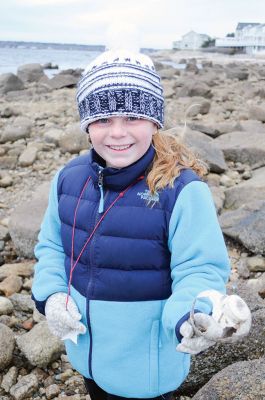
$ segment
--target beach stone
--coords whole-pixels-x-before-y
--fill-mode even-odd
[[[29,277],[33,275],[34,267],[34,263],[31,261],[27,261],[25,262],[9,264],[4,264],[0,269],[0,280],[2,280],[7,277],[11,275],[15,275],[23,277]]]
[[[247,257],[247,259],[246,260],[248,269],[252,272],[265,272],[265,258],[264,258],[260,256],[256,256],[252,257]]]
[[[176,94],[177,97],[202,97],[208,99],[212,98],[212,93],[211,89],[206,83],[196,80],[193,78],[185,76],[177,80],[175,84]]]
[[[23,282],[21,277],[11,275],[6,278],[0,283],[0,292],[4,293],[5,296],[11,296],[11,295],[20,291],[22,287]]]
[[[187,108],[187,116],[190,117],[195,117],[199,115],[199,114],[203,115],[208,114],[208,113],[210,109],[211,105],[210,101],[207,100],[202,98],[194,97],[193,96],[192,100]]]
[[[16,141],[20,139],[24,139],[30,137],[32,127],[32,123],[28,118],[22,117],[17,117],[17,118],[13,123],[6,126],[3,131],[0,137],[0,143],[12,142]]]
[[[224,190],[220,187],[214,186],[210,186],[210,189],[213,197],[214,203],[218,214],[219,213],[220,213],[223,207],[225,198]]]
[[[241,130],[243,130],[251,133],[252,134],[253,132],[258,133],[256,132],[261,132],[265,133],[265,124],[264,124],[260,121],[254,119],[247,119],[249,120],[241,121],[240,122]],[[237,130],[239,129],[234,129]]]
[[[265,167],[262,167],[253,171],[253,177],[247,180],[248,181],[243,181],[235,186],[225,190],[225,203],[224,205],[226,209],[235,209],[255,201],[261,201],[265,199]]]
[[[250,165],[253,168],[258,168],[265,165],[265,135],[259,133],[255,133],[249,134],[249,132],[243,132],[239,131],[226,134],[218,137],[215,141],[216,146],[222,150],[224,154],[226,160],[234,161],[235,162],[239,162]]]
[[[4,370],[11,362],[12,361],[12,357],[15,345],[15,340],[14,335],[12,330],[6,326],[4,324],[0,323],[0,371]]]
[[[38,387],[38,380],[35,374],[31,372],[31,374],[21,377],[17,383],[11,387],[10,392],[10,393],[13,397],[16,400],[22,400],[26,398],[32,398],[31,396],[37,391]]]
[[[16,207],[11,215],[9,223],[9,232],[17,252],[19,254],[27,258],[34,258],[34,248],[37,242],[37,238],[42,220],[48,203],[48,197],[50,185],[50,182],[45,182],[37,188],[33,194],[32,199],[27,202],[24,202]]]
[[[0,225],[0,240],[5,241],[7,241],[8,240],[10,236],[9,237],[9,232],[8,228],[7,228],[4,226]]]
[[[175,91],[173,87],[171,82],[169,81],[164,81],[163,83],[164,97],[166,98],[170,98],[174,96],[175,95]]]
[[[246,80],[248,79],[249,75],[248,71],[238,68],[232,67],[231,68],[227,68],[226,73],[227,80],[228,79],[238,79],[239,81]]]
[[[7,315],[12,313],[14,309],[12,302],[8,298],[1,296],[0,297],[0,315]]]
[[[79,78],[72,75],[61,74],[57,74],[57,75],[50,79],[47,83],[51,89],[55,90],[58,89],[69,87],[75,87],[77,83],[79,80]]]
[[[24,82],[38,82],[41,78],[45,76],[44,71],[43,73],[43,68],[40,64],[36,63],[31,63],[29,64],[25,64],[19,67],[17,71],[17,74],[20,79]]]
[[[58,396],[58,395],[61,391],[60,386],[56,384],[51,384],[53,385],[49,385],[45,390],[46,397],[48,400],[52,399],[57,396]]]
[[[23,167],[26,167],[32,165],[35,161],[37,157],[38,149],[38,148],[31,145],[32,146],[27,146],[27,147],[20,156],[18,160],[18,164]]]
[[[21,112],[16,109],[15,110],[15,106],[5,106],[4,109],[0,110],[0,114],[1,118],[9,118],[13,116],[18,116],[20,113]]]
[[[24,85],[22,81],[16,75],[12,73],[6,73],[0,75],[0,94],[2,95],[7,93],[7,92],[20,90],[23,89],[24,89]]]
[[[265,122],[265,111],[264,106],[259,106],[255,105],[254,107],[254,105],[250,107],[249,112],[249,118],[252,119],[257,120],[263,122]]]
[[[256,400],[265,398],[265,358],[256,360],[237,362],[227,367],[212,377],[208,383],[199,390],[193,398],[193,400],[231,400],[235,399],[240,400]]]
[[[1,158],[0,169],[12,169],[12,170],[16,168],[17,162],[17,157],[15,156],[2,156]]]
[[[24,294],[20,293],[16,293],[12,295],[9,298],[12,303],[15,310],[19,311],[32,312],[34,309],[34,302],[31,298],[31,295]]]
[[[249,250],[255,254],[261,254],[265,255],[265,232],[264,228],[265,214],[265,201],[261,202],[253,202],[241,207],[236,210],[228,211],[222,213],[219,220],[223,233],[239,242]]]
[[[7,393],[9,392],[11,387],[16,383],[17,375],[18,375],[18,371],[17,367],[13,366],[8,370],[8,372],[7,373],[3,375],[3,378],[1,384],[1,388],[3,388]]]
[[[72,154],[78,153],[82,150],[88,149],[88,139],[87,135],[80,131],[79,123],[74,123],[67,127],[63,136],[59,138],[59,146],[62,152],[63,153],[68,152]]]
[[[176,77],[176,75],[179,75],[180,73],[180,71],[175,68],[171,67],[167,67],[162,69],[159,71],[159,74],[162,80],[165,79],[170,79],[170,80]]]
[[[13,180],[11,176],[7,173],[6,172],[2,173],[0,170],[0,187],[5,188],[11,186],[12,186],[13,182]]]
[[[28,332],[20,336],[16,339],[18,346],[20,350],[31,364],[40,368],[45,367],[51,362],[59,358],[61,354],[65,351],[63,342],[58,338],[51,334],[49,330],[46,322],[41,322],[36,325]]]
[[[64,130],[60,129],[53,128],[46,131],[45,132],[43,136],[45,141],[49,143],[53,143],[57,146],[59,145],[59,141],[63,136],[65,134]]]

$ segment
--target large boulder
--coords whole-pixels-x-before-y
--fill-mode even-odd
[[[6,125],[2,132],[0,136],[0,143],[5,143],[9,141],[12,142],[16,141],[20,139],[24,139],[30,137],[32,128],[32,122],[28,119],[30,118],[22,117],[17,117],[13,122]]]
[[[199,390],[193,398],[193,400],[231,400],[235,399],[248,400],[265,399],[265,357],[258,360],[238,362],[227,367],[212,377],[208,383]]]
[[[72,87],[76,86],[77,82],[78,82],[79,78],[72,75],[63,74],[59,74],[55,76],[48,81],[47,82],[48,86],[52,89],[60,89],[66,87]]]
[[[23,89],[24,89],[24,85],[22,81],[16,75],[12,73],[6,73],[0,75],[0,94],[2,95],[7,93],[7,92],[20,90]]]
[[[239,131],[225,134],[215,139],[215,143],[223,152],[226,160],[234,161],[235,162],[239,162],[250,165],[253,168],[257,168],[265,165],[265,135],[262,133],[257,133],[253,132],[250,134],[249,132]]]
[[[82,150],[86,150],[89,146],[88,139],[87,135],[80,131],[79,123],[75,123],[70,125],[65,129],[64,135],[60,137],[58,141],[60,149],[61,149],[62,153],[68,152],[73,154],[78,153]]]
[[[43,68],[40,64],[36,63],[31,63],[29,64],[25,64],[19,67],[17,71],[17,74],[20,79],[24,82],[37,82],[46,75],[43,73]]]
[[[48,203],[48,197],[50,185],[50,182],[46,182],[41,185],[38,188],[34,193],[32,199],[27,202],[23,202],[15,208],[10,218],[9,225],[9,232],[17,252],[20,255],[27,258],[34,258],[34,252],[33,254],[34,247],[37,242],[37,238],[42,220]]]

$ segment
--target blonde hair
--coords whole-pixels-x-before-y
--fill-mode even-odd
[[[205,163],[197,158],[195,154],[185,145],[182,143],[181,139],[174,135],[169,133],[162,133],[158,131],[153,135],[152,144],[156,153],[150,170],[147,176],[147,183],[151,194],[155,194],[158,190],[163,189],[168,186],[173,187],[175,179],[179,176],[182,169],[190,168],[201,177],[207,173],[207,167]]]

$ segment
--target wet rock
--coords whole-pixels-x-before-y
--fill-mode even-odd
[[[32,365],[40,367],[45,367],[51,362],[57,359],[64,351],[64,345],[62,341],[56,337],[51,334],[49,330],[46,322],[41,322],[34,326],[31,331],[17,337],[17,344],[20,350]]]
[[[16,75],[12,73],[6,73],[0,75],[0,94],[2,95],[7,93],[11,91],[15,91],[19,90],[24,89],[24,85],[22,81]]]
[[[251,203],[247,206],[243,206],[233,211],[227,211],[223,213],[220,217],[220,222],[222,230],[226,235],[234,239],[242,244],[242,245],[255,254],[265,254],[265,233],[264,229],[265,211],[265,202],[254,202],[256,203]]]
[[[26,398],[29,398],[37,391],[38,387],[38,380],[35,374],[31,373],[31,374],[21,377],[17,383],[13,386],[12,386],[10,390],[10,394],[14,397],[15,400],[22,400]]]
[[[15,385],[18,373],[17,367],[13,366],[12,366],[4,376],[3,374],[3,378],[1,384],[1,388],[2,388],[8,393],[13,385]]]
[[[230,188],[225,191],[225,208],[230,209],[235,209],[255,201],[261,201],[265,199],[265,167],[253,171],[253,177],[246,181],[242,182],[235,186]]]
[[[12,303],[8,298],[0,296],[0,315],[7,315],[12,313],[14,308]]]
[[[12,359],[13,351],[14,351],[15,343],[14,335],[11,329],[6,326],[5,325],[0,323],[0,372],[4,369],[11,363]]]
[[[47,182],[39,186],[37,190],[34,193],[31,200],[23,203],[15,208],[10,218],[9,227],[9,231],[15,247],[18,254],[22,255],[28,258],[34,258],[33,250],[37,242],[37,238],[42,220],[48,203],[48,196],[50,184],[51,183]]]
[[[38,82],[41,78],[45,76],[43,69],[41,65],[37,63],[32,63],[30,64],[25,64],[19,67],[17,71],[17,74],[20,79],[24,82]]]
[[[8,297],[15,293],[17,293],[21,290],[23,282],[22,281],[21,277],[11,275],[6,278],[0,283],[0,292],[4,293],[4,295]]]
[[[264,383],[265,379],[265,358],[258,360],[237,362],[227,367],[218,373],[213,377],[210,380],[204,387],[199,390],[193,398],[193,400],[222,400],[243,399],[253,400],[265,398],[265,387]]]
[[[215,139],[215,143],[223,152],[226,160],[234,161],[235,162],[239,162],[250,165],[253,168],[258,168],[265,165],[265,135],[259,133],[237,132],[233,132],[221,136]]]

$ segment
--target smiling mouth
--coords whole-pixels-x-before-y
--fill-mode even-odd
[[[112,150],[117,151],[124,151],[132,147],[133,145],[134,144],[130,144],[126,145],[108,145],[106,146]]]

